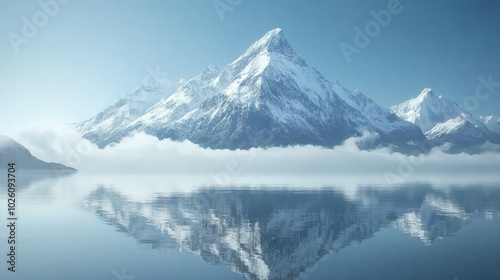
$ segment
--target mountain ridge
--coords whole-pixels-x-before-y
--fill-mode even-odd
[[[159,99],[133,114],[120,115],[122,108],[114,104],[97,116],[76,125],[82,135],[103,148],[137,132],[144,132],[155,136],[159,139],[170,139],[176,141],[188,140],[205,148],[218,149],[248,149],[254,147],[280,147],[298,145],[316,145],[330,148],[341,144],[349,138],[359,136],[369,131],[377,136],[369,143],[359,144],[360,148],[369,149],[380,147],[390,147],[394,150],[411,153],[417,150],[416,145],[431,141],[436,145],[442,145],[445,138],[438,136],[430,140],[423,134],[438,123],[443,123],[462,114],[469,119],[469,114],[464,112],[457,104],[435,96],[431,89],[425,89],[417,98],[420,102],[411,99],[399,109],[382,107],[358,90],[348,91],[338,81],[330,82],[293,50],[280,28],[275,28],[255,42],[235,60],[221,69],[210,66],[172,92],[153,92]],[[432,126],[421,123],[415,107],[428,98],[432,98],[442,111]],[[496,137],[479,121],[470,122],[475,126],[481,126],[482,136],[489,139]],[[129,95],[131,100],[139,99],[140,91]],[[436,113],[431,105],[427,111]],[[408,116],[405,111],[413,113],[414,118]],[[109,125],[109,119],[116,121]],[[441,135],[437,132],[429,135]]]
[[[25,147],[10,137],[2,135],[0,135],[0,158],[5,161],[0,167],[0,169],[6,169],[7,163],[11,162],[16,164],[16,169],[29,170],[52,170],[56,172],[75,172],[76,169],[62,165],[62,164],[51,162],[47,162],[43,161],[32,155],[30,151]]]
[[[437,96],[430,88],[425,88],[418,96],[391,107],[391,111],[400,117],[419,126],[429,140],[438,146],[448,143],[454,146],[452,150],[456,152],[478,149],[477,146],[488,142],[496,144],[500,144],[500,136],[486,127],[483,122],[474,118],[471,113],[462,108],[455,102],[447,99],[441,95]]]

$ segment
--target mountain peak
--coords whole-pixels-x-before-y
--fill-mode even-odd
[[[304,75],[312,75],[315,69],[309,69],[304,59],[294,51],[285,38],[283,32],[279,27],[268,32],[262,37],[256,41],[239,57],[225,68],[215,82],[217,87],[227,88],[226,92],[238,93],[233,96],[242,96],[240,92],[234,90],[247,79],[251,79],[253,84],[265,71],[274,80],[277,72],[282,76],[289,76],[293,72],[298,72],[302,71]],[[233,86],[228,87],[229,83]],[[292,72],[291,68],[295,68]],[[229,82],[234,80],[234,83]]]
[[[431,88],[425,88],[419,95],[420,98],[423,99],[429,97],[435,97],[435,95]]]
[[[441,102],[447,103],[452,102],[448,100],[441,95],[437,95],[433,92],[431,88],[425,88],[414,100],[418,103],[427,103],[432,102],[430,103]]]
[[[268,31],[263,38],[284,38],[283,30],[280,28],[275,28],[275,29]]]
[[[254,44],[261,45],[268,45],[282,40],[286,41],[284,34],[281,28],[277,28],[269,31]]]
[[[463,110],[456,102],[447,99],[440,95],[438,96],[434,94],[430,88],[426,88],[415,98],[406,101],[400,104],[390,107],[392,111],[401,118],[412,123],[416,124],[421,128],[423,132],[428,132],[437,125],[447,122],[447,121],[457,119],[457,120],[466,119],[475,124],[475,122],[467,111]]]
[[[281,28],[277,28],[267,32],[264,36],[250,46],[250,48],[245,52],[244,56],[263,52],[274,53],[279,53],[284,54],[288,56],[296,54],[289,44],[285,37],[284,33]]]

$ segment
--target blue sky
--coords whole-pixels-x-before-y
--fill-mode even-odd
[[[463,1],[400,0],[397,14],[392,14],[390,22],[379,29],[368,44],[352,55],[349,63],[339,46],[343,42],[354,46],[355,28],[365,29],[374,19],[371,11],[387,10],[396,0],[383,0],[359,1],[351,0],[327,1],[201,0],[197,1],[175,0],[156,1],[118,0],[107,1],[89,0],[64,0],[16,1],[0,0],[0,124],[4,134],[13,134],[36,122],[71,123],[89,118],[142,83],[149,70],[158,67],[173,80],[193,77],[210,64],[222,67],[238,57],[249,45],[273,28],[281,27],[293,48],[329,80],[338,80],[346,87],[353,90],[358,88],[382,105],[389,106],[415,96],[425,87],[432,87],[434,91],[462,104],[466,98],[474,98],[474,92],[479,83],[478,76],[500,82],[500,2],[491,0]],[[500,87],[494,87],[490,97],[479,101],[475,115],[500,114]],[[31,23],[38,21],[39,27],[20,43],[19,38],[23,38],[24,17]],[[50,16],[39,3],[57,3],[57,9]]]

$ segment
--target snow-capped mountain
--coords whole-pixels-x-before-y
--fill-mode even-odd
[[[480,119],[487,128],[491,131],[495,133],[500,135],[500,117],[491,115],[492,116],[484,116],[480,117]]]
[[[466,112],[456,103],[448,100],[441,96],[437,96],[430,88],[426,88],[415,98],[406,101],[400,104],[391,107],[391,110],[401,118],[417,125],[425,132],[429,131],[436,125],[458,117]]]
[[[217,88],[210,84],[213,79],[220,73],[220,69],[214,66],[210,66],[201,73],[195,77],[189,80],[168,97],[162,100],[146,110],[144,114],[136,119],[128,125],[121,126],[119,131],[114,135],[117,143],[123,137],[134,131],[144,131],[162,138],[167,138],[161,136],[162,131],[166,131],[175,123],[191,112],[199,107],[201,103],[214,96],[217,92]]]
[[[84,137],[90,140],[102,148],[114,140],[111,139],[115,133],[141,116],[152,106],[164,98],[168,97],[171,92],[168,92],[168,87],[165,82],[164,77],[155,77],[155,80],[146,85],[142,85],[132,93],[118,100],[94,117],[81,123],[76,124],[76,128],[82,133]]]
[[[209,94],[195,107],[174,119],[167,122],[163,121],[163,115],[172,109],[167,106],[155,111],[151,122],[153,126],[133,127],[130,131],[143,130],[160,138],[170,138],[174,140],[189,140],[202,146],[214,148],[245,149],[258,146],[282,146],[298,144],[310,144],[328,146],[339,144],[347,138],[360,134],[357,128],[371,127],[367,119],[340,99],[333,91],[328,81],[315,70],[307,65],[303,59],[293,51],[285,39],[281,30],[277,29],[268,33],[261,39],[255,43],[238,59],[223,69],[219,75],[211,80],[208,89],[215,89],[215,94]],[[158,122],[164,125],[158,129],[152,129]],[[177,99],[177,95],[170,98]]]
[[[340,144],[348,138],[361,135],[365,130],[381,135],[378,145],[404,144],[417,140],[426,140],[418,127],[402,120],[360,93],[354,94],[346,90],[338,83],[332,84],[317,71],[311,67],[294,51],[285,38],[282,30],[278,28],[269,32],[263,37],[252,45],[236,60],[220,70],[212,66],[187,82],[172,94],[153,104],[145,102],[140,103],[140,95],[133,95],[136,99],[119,101],[94,118],[77,126],[85,137],[103,146],[114,142],[118,142],[124,137],[138,131],[142,131],[162,139],[169,138],[173,140],[189,140],[202,146],[219,149],[230,149],[311,144],[330,147]],[[136,102],[142,105],[131,113],[129,108],[136,108]],[[337,90],[342,92],[344,100],[338,95]]]
[[[392,112],[387,108],[381,106],[358,90],[352,91],[345,89],[338,81],[334,81],[333,86],[336,93],[351,106],[361,112],[371,123],[382,137],[386,138],[388,142],[397,143],[401,145],[405,142],[424,142],[427,140],[418,126],[402,119]]]
[[[17,169],[22,170],[50,170],[58,172],[65,171],[73,172],[77,170],[57,163],[49,163],[41,160],[32,155],[29,150],[10,137],[0,135],[0,169],[8,169],[8,163],[15,163]]]
[[[437,145],[442,145],[446,143],[452,144],[458,151],[462,149],[485,143],[487,141],[497,144],[500,140],[496,134],[492,132],[481,122],[475,119],[470,113],[463,109],[455,102],[448,100],[440,95],[438,96],[429,89],[424,89],[418,96],[402,103],[391,107],[391,111],[403,119],[419,126],[425,134],[427,138]]]

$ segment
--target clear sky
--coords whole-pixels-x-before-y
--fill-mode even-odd
[[[389,106],[415,96],[425,87],[431,87],[434,91],[460,103],[469,96],[473,96],[480,76],[500,82],[500,1],[490,0],[465,1],[401,0],[396,13],[392,13],[390,22],[372,32],[373,38],[347,61],[340,47],[342,42],[355,46],[355,28],[365,29],[374,19],[371,11],[387,10],[397,0],[320,0],[314,1],[270,0],[175,0],[149,1],[127,0],[58,0],[15,1],[0,0],[0,134],[13,134],[35,122],[48,122],[71,123],[91,117],[120,97],[129,93],[149,75],[149,70],[157,67],[171,79],[189,78],[197,74],[210,64],[222,67],[238,57],[249,45],[273,28],[281,27],[293,48],[330,81],[338,80],[346,87],[353,90],[358,88],[382,105]],[[475,115],[500,114],[500,87],[496,86],[488,99],[479,101]],[[44,8],[40,3],[58,3]]]

